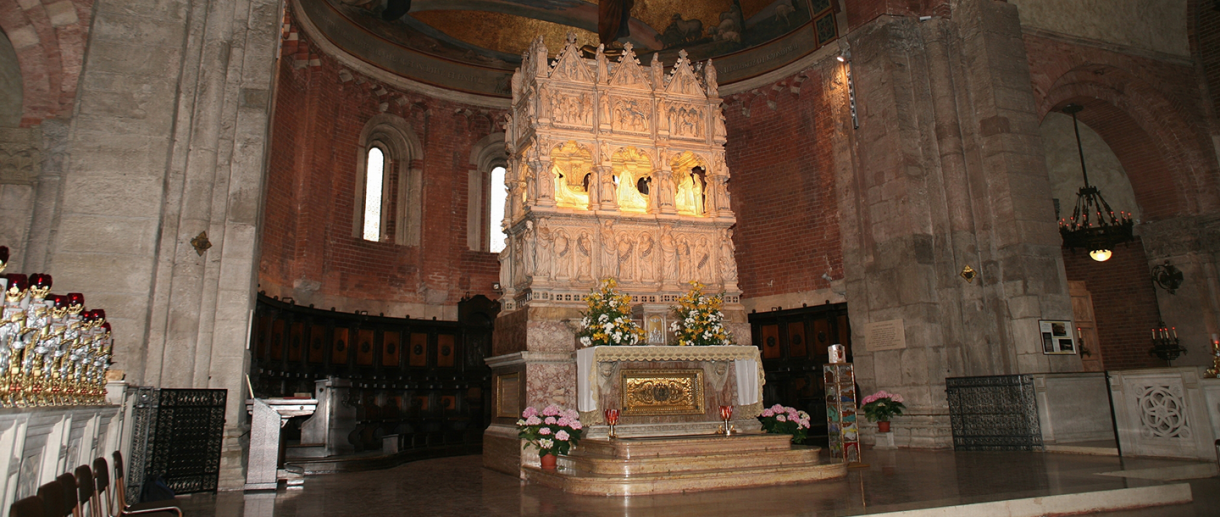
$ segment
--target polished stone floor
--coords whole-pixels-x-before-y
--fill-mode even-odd
[[[522,484],[518,479],[482,468],[480,455],[417,461],[386,470],[308,477],[303,490],[256,494],[227,492],[180,497],[186,516],[260,517],[374,515],[516,516],[520,515],[609,516],[832,516],[857,515],[1022,498],[1158,485],[1168,478],[1211,476],[1190,480],[1194,496],[1193,504],[1102,514],[1117,517],[1153,516],[1174,517],[1220,515],[1220,480],[1208,463],[1048,453],[920,451],[909,450],[877,451],[865,449],[866,468],[851,469],[845,479],[809,484],[672,495],[615,498],[570,495],[554,489]]]

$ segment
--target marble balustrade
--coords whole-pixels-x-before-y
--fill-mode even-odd
[[[91,465],[95,458],[104,457],[110,465],[113,451],[120,450],[126,458],[130,457],[132,411],[134,406],[134,390],[127,390],[126,384],[120,381],[108,383],[105,405],[32,408],[0,408],[0,508],[8,509],[14,501],[35,494],[40,486],[81,465]]]

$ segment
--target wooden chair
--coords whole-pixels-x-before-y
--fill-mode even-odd
[[[75,478],[72,473],[66,473],[61,475],[56,479],[62,486],[64,509],[63,513],[57,514],[52,514],[48,508],[48,515],[72,515],[75,517],[83,517],[79,505],[78,494],[76,486]]]
[[[112,456],[114,460],[114,483],[115,495],[112,516],[117,517],[132,515],[164,517],[173,516],[181,517],[182,513],[174,501],[162,501],[139,503],[132,505],[126,505],[126,487],[124,473],[124,465],[121,453],[116,450]]]
[[[76,484],[78,499],[78,503],[77,508],[81,511],[76,517],[103,517],[100,513],[100,508],[97,503],[96,492],[94,484],[92,471],[90,467],[86,465],[81,465],[75,469]]]
[[[17,501],[10,506],[10,517],[48,517],[44,509],[44,504],[41,498],[35,495]]]
[[[38,498],[42,501],[43,509],[43,514],[47,517],[65,517],[71,514],[72,510],[67,504],[65,500],[65,490],[64,486],[60,481],[56,480],[45,484],[40,487],[37,492]]]
[[[99,507],[104,501],[104,507],[101,513],[104,516],[109,516],[115,514],[115,505],[112,486],[109,480],[109,468],[108,464],[104,458],[98,457],[93,461],[92,468],[94,476],[95,488],[99,497]]]

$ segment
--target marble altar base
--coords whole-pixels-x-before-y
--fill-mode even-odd
[[[846,476],[846,464],[839,462],[821,464],[819,447],[792,446],[789,435],[763,434],[759,433],[728,436],[706,435],[696,436],[606,439],[584,439],[569,456],[560,457],[556,470],[543,470],[536,464],[523,466],[524,478],[531,482],[581,495],[626,496],[691,492],[810,482]]]

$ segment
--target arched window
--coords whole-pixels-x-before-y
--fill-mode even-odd
[[[384,152],[375,144],[368,149],[364,202],[362,239],[372,241],[382,241],[382,222],[383,193],[385,185],[384,177],[385,161]]]
[[[472,148],[471,161],[472,168],[469,173],[467,236],[469,250],[499,253],[504,247],[504,235],[500,227],[505,214],[505,204],[507,197],[505,182],[507,159],[504,140],[504,133],[494,133],[477,142]]]
[[[363,240],[411,246],[419,245],[422,214],[422,191],[421,171],[411,165],[421,156],[418,141],[406,120],[391,114],[379,114],[369,119],[360,137],[357,158],[357,172],[353,216],[353,236]]]
[[[503,217],[505,205],[507,198],[507,191],[505,187],[505,167],[498,166],[491,170],[490,181],[490,193],[489,228],[490,239],[489,244],[489,251],[495,253],[501,252],[505,246],[506,235],[502,230],[496,216]]]

